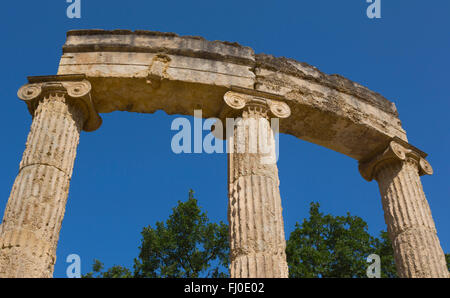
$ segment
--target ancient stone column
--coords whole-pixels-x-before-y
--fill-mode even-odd
[[[425,159],[426,154],[396,137],[390,143],[385,150],[368,161],[360,164],[359,168],[362,175],[368,181],[374,179],[378,182],[381,195],[384,214],[389,236],[393,247],[397,273],[401,277],[414,278],[437,277],[449,277],[445,257],[439,241],[429,205],[425,196],[419,175],[434,173],[431,167]]]
[[[23,86],[18,92],[18,96],[26,102],[33,119],[24,154],[6,207],[2,224],[0,230],[0,277],[52,277],[56,256],[56,249],[65,208],[80,133],[82,129],[89,131],[97,129],[101,123],[101,119],[95,111],[90,96],[91,85],[83,76],[77,75],[69,76],[29,77],[29,84]]]
[[[284,118],[290,116],[290,108],[286,103],[251,95],[229,91],[224,98],[229,110],[227,117],[240,117],[234,120],[234,125],[227,122],[229,189],[229,201],[228,218],[230,226],[230,274],[232,278],[263,278],[288,277],[288,269],[285,252],[285,238],[279,184],[278,171],[276,163],[275,144],[274,135],[269,121],[271,117]]]

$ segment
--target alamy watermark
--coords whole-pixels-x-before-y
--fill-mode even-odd
[[[66,13],[67,17],[71,19],[76,18],[78,19],[81,18],[81,0],[66,0],[66,2],[70,4],[67,8]],[[380,19],[381,17],[381,0],[366,0],[367,3],[370,3],[366,11],[367,17],[371,19],[375,19],[373,18]]]
[[[378,18],[376,19],[380,19],[381,17],[381,0],[365,0],[368,2],[366,3],[371,3],[368,7],[366,11],[367,17],[371,19]]]
[[[368,278],[380,278],[381,276],[381,260],[379,255],[375,254],[372,254],[367,257],[367,262],[370,263],[371,263],[368,267],[366,273]]]
[[[66,268],[66,276],[69,278],[81,278],[81,259],[79,255],[75,254],[70,254],[68,257],[67,255],[66,262],[71,264]]]
[[[66,13],[67,17],[71,19],[76,18],[81,18],[81,0],[66,0],[67,3],[71,3],[67,8]]]
[[[179,117],[173,120],[171,126],[171,131],[179,131],[172,137],[171,144],[171,149],[175,154],[188,153],[205,153],[209,154],[218,153],[252,153],[260,155],[260,162],[263,164],[274,164],[278,160],[279,154],[279,118],[274,118],[270,119],[270,123],[266,118],[225,118],[225,124],[218,118],[208,118],[203,122],[201,110],[194,110],[193,138],[191,123],[188,118],[183,117]],[[203,131],[210,131],[204,138]],[[226,139],[226,148],[224,151],[224,145]]]
[[[66,270],[66,276],[69,278],[81,278],[81,259],[79,255],[75,254],[71,254],[66,258],[66,262],[70,264]],[[367,268],[366,274],[368,278],[381,278],[381,260],[379,255],[375,254],[372,254],[367,257],[367,262],[371,264]]]

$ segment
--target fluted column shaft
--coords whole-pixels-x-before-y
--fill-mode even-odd
[[[230,274],[232,278],[259,278],[288,277],[288,269],[285,252],[285,238],[279,185],[278,172],[275,155],[275,140],[267,115],[268,106],[248,103],[241,113],[241,118],[235,122],[232,136],[228,139],[229,200],[228,217],[230,225]]]
[[[30,95],[29,108],[33,115],[33,120],[23,156],[5,211],[2,224],[0,228],[0,277],[52,277],[54,265],[56,260],[56,249],[66,204],[80,133],[89,115],[85,104],[81,100],[70,97],[60,84],[57,89],[45,90],[32,86],[33,90],[25,88],[25,96]]]
[[[36,110],[17,178],[14,183],[10,197],[6,208],[1,231],[0,275],[10,277],[50,277],[53,271],[53,266],[55,262],[55,251],[68,194],[70,180],[81,128],[83,121],[83,113],[75,107],[68,104],[63,94],[50,94],[41,102]]]
[[[390,146],[374,163],[371,171],[374,179],[378,182],[381,195],[384,214],[389,236],[393,247],[397,273],[401,277],[415,278],[434,277],[449,277],[445,257],[439,241],[429,205],[424,193],[419,174],[431,174],[432,170],[430,165],[417,153],[394,142]]]

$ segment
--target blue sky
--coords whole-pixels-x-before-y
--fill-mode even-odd
[[[0,215],[3,213],[22,155],[31,120],[24,103],[17,99],[16,92],[29,75],[47,75],[56,73],[67,29],[136,29],[173,32],[183,35],[199,35],[211,40],[235,41],[253,48],[256,52],[288,57],[314,65],[326,73],[337,73],[366,86],[395,102],[410,142],[427,153],[436,174],[422,178],[444,252],[450,252],[449,116],[450,20],[450,2],[442,0],[430,1],[382,0],[382,19],[374,20],[368,19],[365,12],[368,5],[365,0],[342,1],[328,0],[262,1],[140,1],[82,0],[82,19],[68,19],[65,12],[67,5],[65,0],[47,1],[3,1],[0,23],[2,42],[1,53],[3,69],[0,73],[0,95],[2,102],[0,113]],[[130,266],[137,255],[141,229],[145,226],[166,219],[178,200],[186,200],[189,188],[194,189],[197,199],[213,221],[226,221],[227,195],[227,167],[225,154],[173,154],[170,145],[174,132],[169,129],[173,118],[160,111],[153,114],[134,114],[122,112],[103,114],[103,126],[95,132],[82,133],[57,253],[55,277],[64,277],[67,264],[64,259],[74,252],[81,257],[83,273],[90,271],[93,258],[101,259],[108,267],[117,264]],[[332,151],[287,135],[281,135],[279,166],[286,235],[307,215],[310,201],[319,201],[324,212],[343,216],[347,211],[368,221],[370,232],[375,235],[385,228],[377,182],[368,183],[359,175],[356,161]]]

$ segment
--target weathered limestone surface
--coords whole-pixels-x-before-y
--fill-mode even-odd
[[[0,229],[0,277],[52,277],[54,264],[56,259],[56,248],[66,203],[80,132],[83,128],[88,129],[94,129],[93,123],[100,120],[94,115],[90,115],[85,96],[90,90],[90,85],[88,81],[46,82],[26,85],[19,90],[19,97],[26,101],[33,116],[33,120],[18,174],[13,186]]]
[[[148,113],[163,110],[170,114],[192,115],[194,109],[202,109],[204,117],[217,117],[223,106],[223,96],[232,86],[270,92],[285,97],[292,111],[289,121],[281,122],[280,131],[326,147],[359,160],[386,146],[394,136],[406,141],[406,135],[400,124],[395,105],[380,95],[358,84],[337,75],[326,75],[312,66],[289,59],[254,53],[251,48],[234,43],[206,40],[200,37],[181,36],[171,33],[119,30],[110,31],[100,30],[76,30],[68,32],[61,59],[58,74],[85,73],[93,87],[93,98],[98,112],[106,113],[118,110]]]
[[[402,144],[401,140],[391,141],[388,148],[368,162],[360,164],[360,169],[363,176],[368,180],[376,179],[379,185],[384,213],[390,239],[392,243],[397,271],[400,277],[416,278],[449,277],[445,256],[441,247],[428,203],[424,193],[419,175],[432,174],[432,168],[424,158],[424,154],[420,151],[407,144]]]
[[[285,238],[277,167],[275,153],[275,143],[273,133],[269,121],[270,114],[277,117],[288,117],[290,112],[289,107],[284,103],[270,101],[230,91],[225,96],[226,103],[235,110],[228,117],[232,115],[239,117],[229,138],[228,170],[229,174],[229,203],[228,216],[230,227],[230,274],[232,278],[260,278],[288,278],[288,269],[285,252]]]
[[[0,229],[0,277],[48,277],[52,275],[57,242],[65,207],[80,131],[93,131],[102,124],[98,113],[121,111],[152,113],[160,109],[169,114],[192,115],[195,109],[202,109],[203,117],[243,117],[229,136],[235,152],[229,154],[229,211],[231,247],[231,277],[287,277],[288,272],[284,250],[285,244],[277,165],[275,161],[270,163],[274,151],[273,136],[268,128],[268,117],[290,118],[280,122],[280,131],[334,150],[359,161],[362,176],[368,180],[376,179],[379,184],[388,231],[393,243],[398,273],[404,277],[449,277],[429,207],[422,189],[419,175],[431,173],[431,168],[425,160],[426,154],[408,144],[406,134],[401,125],[395,105],[379,94],[340,76],[324,74],[313,66],[290,59],[255,53],[251,48],[234,43],[207,40],[197,37],[147,31],[106,30],[76,30],[68,32],[57,76],[29,77],[29,83],[19,90],[19,97],[27,103],[33,122],[17,178],[14,184]],[[269,152],[238,151],[241,147],[248,148],[256,136],[256,145],[262,144],[261,130],[270,133]]]

